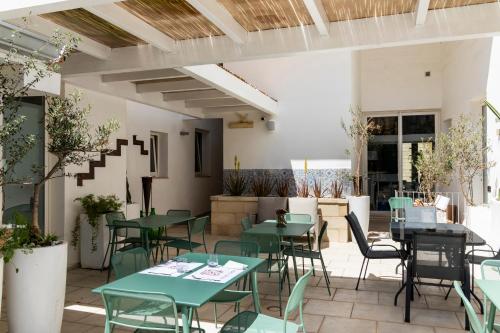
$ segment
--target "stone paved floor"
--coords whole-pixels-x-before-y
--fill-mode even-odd
[[[393,298],[400,285],[400,276],[395,274],[395,267],[398,262],[393,260],[371,260],[368,270],[367,279],[360,284],[359,291],[354,290],[357,276],[362,262],[362,257],[355,243],[337,243],[323,250],[329,275],[332,283],[332,296],[328,295],[324,279],[319,276],[321,271],[317,264],[317,276],[312,278],[305,294],[305,323],[307,332],[332,333],[338,332],[359,333],[411,332],[420,333],[454,333],[463,332],[464,311],[454,291],[448,301],[443,300],[446,292],[443,288],[420,286],[421,298],[416,295],[412,305],[411,324],[404,323],[403,312],[404,296],[400,297],[398,306],[393,306]],[[72,333],[89,332],[103,332],[104,311],[100,296],[91,293],[91,288],[104,284],[106,277],[106,272],[82,269],[73,269],[68,272],[66,295],[66,302],[62,332]],[[269,278],[266,274],[260,274],[259,289],[263,312],[278,317],[277,302],[277,286],[276,277]],[[213,305],[207,304],[199,310],[203,328],[209,333],[218,331],[214,326]],[[224,322],[234,315],[233,306],[218,306],[219,322]],[[7,332],[6,315],[3,311],[0,320],[0,332]],[[242,305],[242,309],[252,309],[251,298]],[[214,238],[209,236],[209,251],[214,243]],[[120,329],[114,332],[127,332]]]

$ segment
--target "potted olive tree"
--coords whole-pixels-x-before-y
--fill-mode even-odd
[[[489,239],[492,232],[491,218],[489,207],[478,204],[474,196],[474,185],[475,181],[480,180],[484,171],[495,165],[494,161],[487,161],[485,157],[491,148],[483,139],[483,118],[475,120],[461,114],[457,120],[456,124],[452,125],[445,137],[444,144],[452,162],[453,174],[459,186],[465,202],[465,207],[464,216],[466,225],[485,239]],[[493,232],[494,236],[498,232]]]
[[[80,107],[80,92],[75,92],[66,97],[47,97],[47,108],[45,114],[45,127],[48,139],[46,150],[55,157],[55,163],[47,167],[41,166],[34,168],[33,180],[34,188],[32,203],[32,223],[14,229],[14,248],[9,262],[6,266],[7,299],[9,332],[30,332],[34,326],[38,332],[58,332],[61,326],[64,303],[67,263],[67,243],[57,240],[56,236],[42,233],[39,224],[39,198],[42,187],[48,181],[57,177],[68,176],[64,168],[73,165],[80,165],[94,158],[93,153],[107,151],[109,137],[118,127],[118,122],[111,120],[102,125],[92,127],[87,118],[91,107]],[[26,313],[31,317],[26,320]],[[24,237],[17,237],[20,233]]]
[[[368,235],[370,206],[370,197],[363,194],[362,179],[362,159],[363,153],[373,133],[378,127],[373,120],[366,119],[359,107],[354,108],[352,106],[349,111],[351,116],[351,120],[349,124],[341,120],[341,126],[352,141],[352,146],[349,152],[354,155],[353,158],[354,165],[352,169],[353,189],[353,194],[347,197],[349,205],[349,212],[354,212],[366,237]]]
[[[77,40],[67,35],[56,33],[43,45],[39,49],[31,51],[18,48],[15,43],[20,37],[19,31],[13,31],[7,42],[7,50],[3,52],[0,58],[0,144],[1,150],[0,187],[7,185],[26,183],[30,181],[24,176],[19,176],[16,172],[16,167],[34,146],[36,141],[35,135],[25,133],[23,126],[26,118],[19,112],[22,104],[22,98],[28,96],[32,89],[36,89],[41,80],[49,77],[58,69],[59,65],[69,54],[73,50]],[[18,232],[10,227],[13,222],[21,224],[26,223],[21,215],[14,213],[14,217],[1,223],[0,234],[0,303],[4,268],[4,262],[8,262],[14,255],[21,241],[25,240],[26,232]],[[50,236],[39,240],[42,242],[50,240]],[[32,244],[26,246],[27,251]],[[54,54],[53,58],[47,55]],[[22,293],[28,293],[24,289]]]

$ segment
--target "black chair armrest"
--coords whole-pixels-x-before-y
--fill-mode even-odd
[[[493,254],[493,257],[496,257],[498,254],[498,252],[493,250],[490,245],[487,246],[491,248],[489,249],[476,249],[470,250],[470,251],[466,253],[466,256],[474,255],[475,252],[489,253]]]

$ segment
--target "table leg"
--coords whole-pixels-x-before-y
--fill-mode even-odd
[[[252,293],[255,310],[256,313],[260,313],[260,301],[258,291],[257,271],[255,270],[251,273],[252,287]]]
[[[143,247],[144,247],[149,259],[150,254],[149,237],[149,229],[140,229],[143,230],[143,243],[144,241]]]
[[[189,316],[190,311],[189,307],[185,305],[184,304],[181,308],[182,327],[182,332],[185,333],[190,333],[190,319],[189,321],[190,314]]]
[[[291,237],[290,240],[292,255],[294,269],[295,279],[296,283],[298,280],[298,273],[296,261],[295,249],[294,240],[293,242],[293,237]]]
[[[112,240],[111,245],[110,253],[109,258],[109,262],[107,276],[107,282],[109,282],[112,268],[111,263],[111,259],[114,254],[116,247],[116,228],[113,227],[112,231],[111,240]]]
[[[312,247],[310,235],[310,231],[308,231],[307,234],[307,238],[309,250],[310,254],[312,254]],[[311,266],[313,271],[313,275],[315,275],[314,266],[314,261],[311,255]],[[321,244],[317,245],[320,247],[321,247]],[[318,250],[320,250],[319,248]]]
[[[405,322],[410,322],[410,312],[411,300],[411,296],[413,285],[412,278],[411,276],[412,272],[411,265],[408,265],[407,270],[407,274],[406,285],[405,290],[406,288],[405,301]]]
[[[489,311],[487,315],[487,328],[486,332],[493,332],[493,328],[495,320],[496,310],[496,306],[492,303],[491,303]],[[486,307],[486,304],[485,305]]]

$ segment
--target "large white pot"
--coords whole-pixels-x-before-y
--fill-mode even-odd
[[[100,215],[97,219],[97,232],[94,240],[96,247],[94,251],[92,241],[93,228],[88,221],[88,216],[85,214],[80,214],[80,246],[81,266],[82,268],[101,269],[109,240],[109,233],[106,221],[105,215]],[[106,268],[109,262],[109,252],[105,265]]]
[[[464,224],[471,230],[484,239],[489,245],[493,246],[494,249],[498,249],[499,241],[497,237],[500,231],[500,225],[498,221],[494,222],[493,216],[499,216],[492,214],[492,210],[489,206],[485,205],[475,206],[470,206],[466,205],[464,215],[465,222]]]
[[[349,213],[354,212],[360,224],[362,230],[366,238],[368,235],[369,226],[370,204],[370,196],[347,196],[348,201],[349,205]],[[352,239],[355,240],[354,236],[351,230]]]
[[[67,265],[67,243],[65,242],[59,245],[34,249],[26,253],[21,250],[16,250],[13,258],[5,265],[6,285],[6,298],[8,317],[8,332],[13,333],[60,333],[62,321],[65,297]]]
[[[0,311],[1,313],[2,304],[2,300],[3,284],[3,280],[4,264],[4,260],[2,255],[0,255]]]

